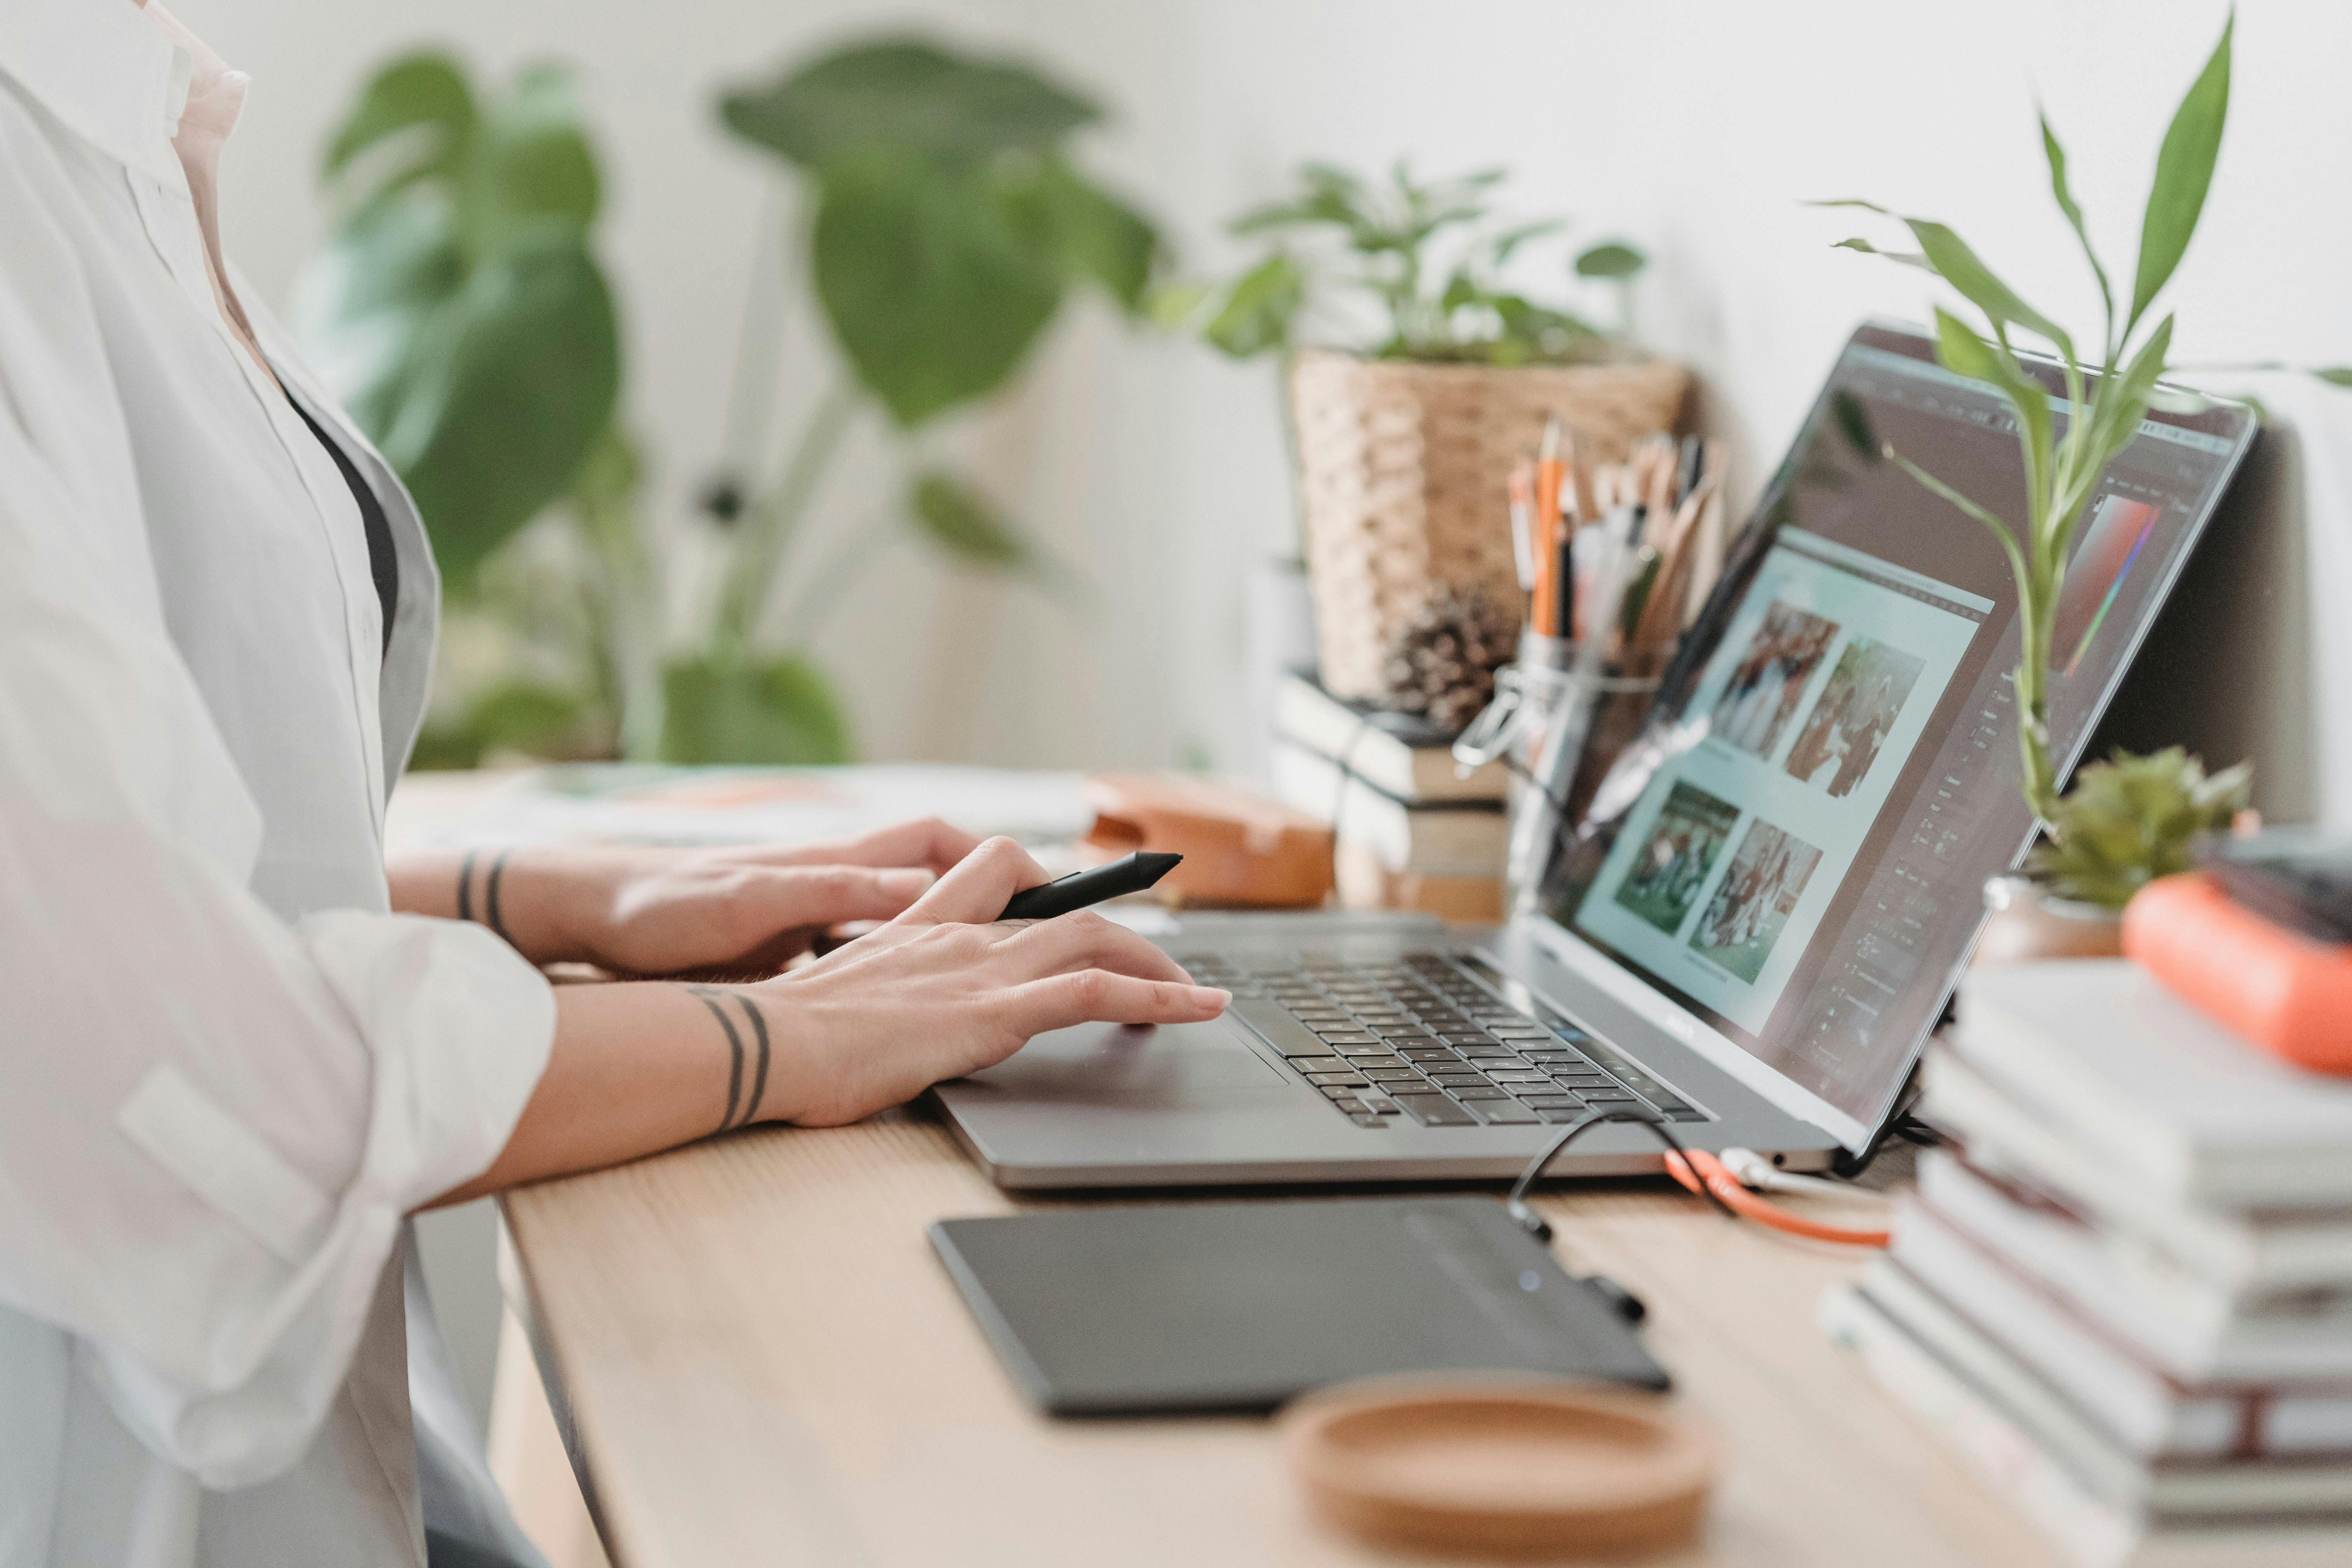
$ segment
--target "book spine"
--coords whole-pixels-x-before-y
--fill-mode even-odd
[[[2033,1438],[1879,1311],[1858,1289],[1843,1285],[1832,1288],[1822,1300],[1819,1321],[1831,1339],[1856,1352],[1869,1372],[1886,1392],[1915,1414],[1968,1466],[2018,1508],[2082,1568],[2126,1568],[2146,1528],[2140,1515],[2096,1497]]]

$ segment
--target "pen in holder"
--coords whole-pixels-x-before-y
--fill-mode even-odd
[[[1640,731],[1673,644],[1620,648],[1613,657],[1599,657],[1570,640],[1524,632],[1517,662],[1496,672],[1496,697],[1456,741],[1452,752],[1458,770],[1467,772],[1501,757],[1511,775],[1507,802],[1509,835],[1505,870],[1506,909],[1515,914],[1534,908],[1550,850],[1561,826],[1578,821],[1616,756]]]

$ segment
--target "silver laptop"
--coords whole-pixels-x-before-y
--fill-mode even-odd
[[[1157,939],[1201,980],[1234,988],[1234,1005],[1215,1023],[1151,1030],[1092,1026],[1041,1036],[1003,1064],[935,1091],[956,1136],[1002,1186],[1028,1189],[1399,1182],[1512,1176],[1564,1124],[1603,1106],[1663,1121],[1685,1146],[1754,1149],[1800,1171],[1869,1148],[1891,1117],[1980,929],[1985,879],[2016,864],[2033,828],[2021,799],[2010,674],[2018,658],[2015,589],[1992,537],[1880,456],[1885,443],[2004,514],[2017,510],[2022,465],[2012,420],[1993,389],[1940,368],[1927,334],[1873,322],[1851,339],[1664,683],[1645,734],[1598,789],[1584,821],[1557,836],[1533,909],[1486,932],[1316,916],[1177,920]],[[2255,431],[2243,406],[2209,404],[2192,412],[2154,411],[2110,471],[2083,528],[2058,616],[2054,751],[2076,759]],[[1559,1161],[1558,1174],[1619,1174],[1658,1170],[1660,1143],[1643,1127],[1595,1126]]]

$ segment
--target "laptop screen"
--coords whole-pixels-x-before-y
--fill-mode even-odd
[[[1923,335],[1873,324],[1850,342],[1704,613],[1668,670],[1644,734],[1600,785],[1584,822],[1557,841],[1541,894],[1545,912],[1737,1046],[1866,1129],[1882,1121],[1948,994],[1980,922],[1984,880],[2013,865],[2033,826],[2021,797],[2011,685],[2019,647],[2015,586],[1992,535],[1880,455],[1883,442],[2003,517],[2022,513],[2022,464],[2012,416],[1994,389],[1941,369]],[[2053,748],[2063,759],[2080,749],[2252,435],[2244,409],[2214,405],[2192,414],[2153,413],[2107,474],[2080,531],[2057,616]]]

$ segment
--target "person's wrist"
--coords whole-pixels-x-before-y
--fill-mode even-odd
[[[746,1107],[748,1121],[788,1123],[806,1121],[818,1103],[812,1094],[824,1080],[819,1062],[821,1022],[803,1000],[786,995],[783,984],[772,981],[724,988],[733,993],[755,1020],[763,1057],[747,1065],[752,1077],[760,1080],[761,1094]]]
[[[609,922],[610,892],[582,853],[557,847],[532,847],[486,852],[472,870],[463,915],[488,926],[534,963],[596,961],[596,931]]]

